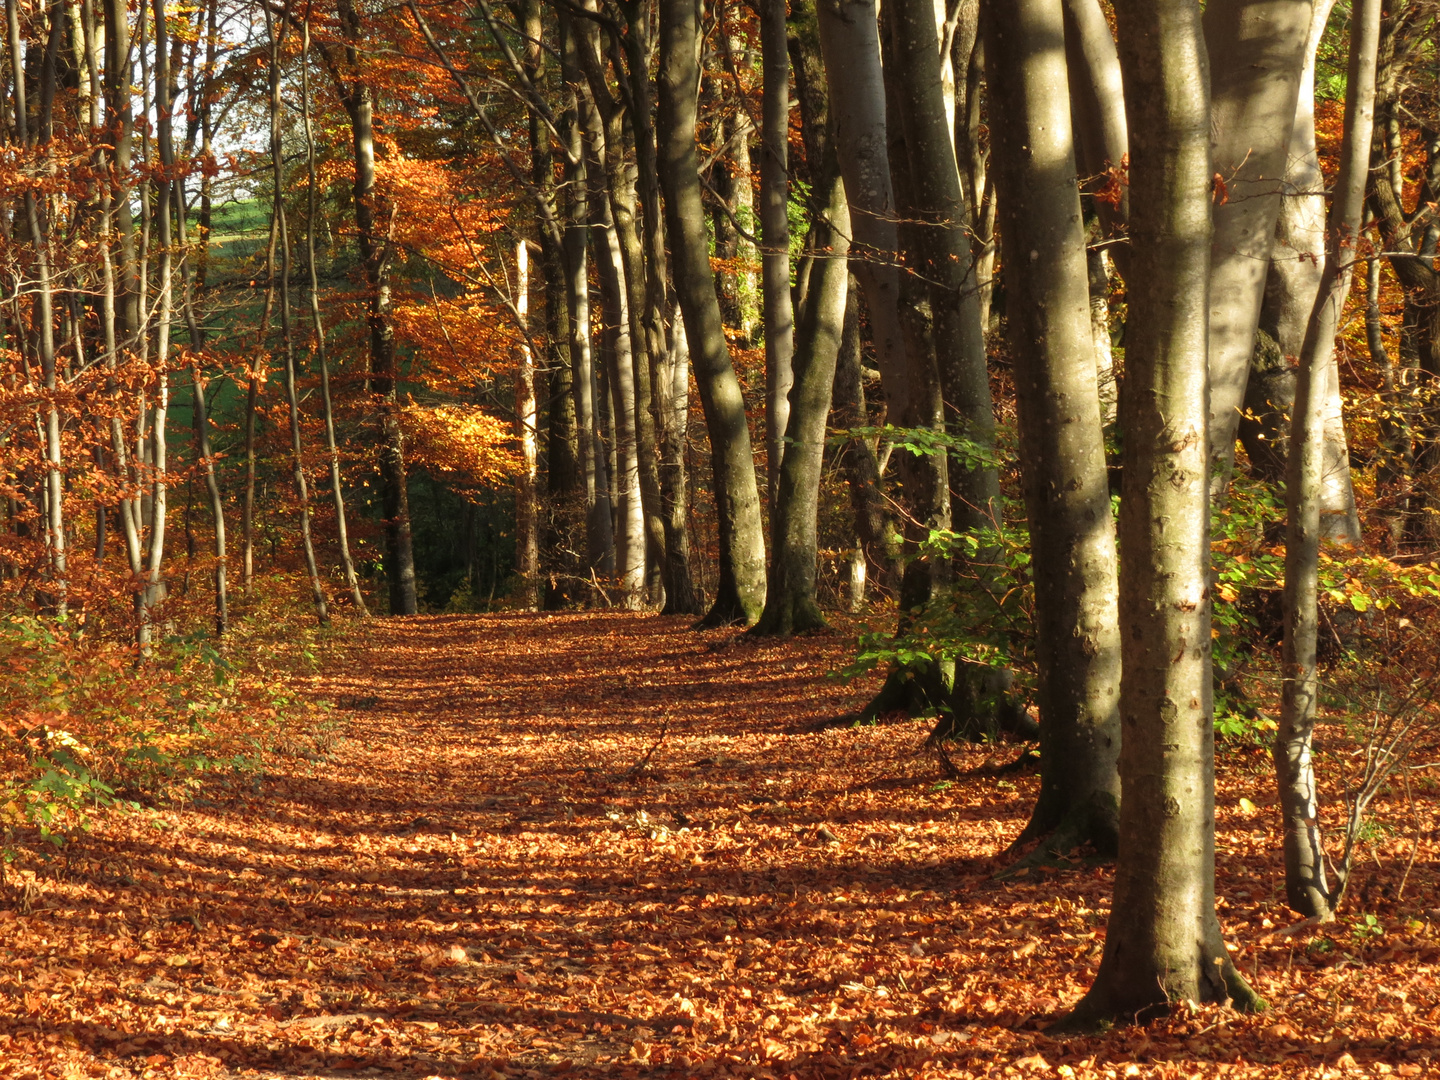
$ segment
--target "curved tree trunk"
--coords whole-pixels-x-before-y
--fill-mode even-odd
[[[1073,1027],[1140,1018],[1184,1000],[1224,1001],[1253,1007],[1258,1000],[1235,969],[1223,943],[1214,898],[1214,783],[1206,363],[1211,192],[1209,92],[1199,10],[1190,0],[1120,0],[1116,7],[1130,129],[1132,276],[1148,286],[1131,292],[1122,424],[1126,434],[1119,539],[1124,558],[1120,582],[1120,624],[1123,659],[1120,836],[1113,903],[1101,964],[1094,983],[1071,1017]]]
[[[301,70],[302,92],[302,114],[306,151],[307,185],[306,256],[314,350],[320,369],[323,418],[325,428],[331,493],[336,516],[337,539],[345,578],[357,611],[362,618],[369,618],[369,614],[349,544],[348,525],[336,435],[324,321],[320,307],[316,258],[315,224],[319,215],[315,145],[312,121],[309,69],[310,31],[308,7],[303,27]]]
[[[1062,853],[1085,843],[1112,855],[1117,845],[1120,665],[1116,547],[1110,505],[1103,422],[1090,314],[1090,285],[1070,123],[1060,0],[986,0],[983,13],[1001,229],[1013,252],[1044,251],[1045,258],[1006,260],[1008,320],[1016,385],[1020,451],[1029,524],[1035,594],[1042,789],[1021,841],[1055,834],[1037,851]]]
[[[1352,277],[1353,259],[1360,240],[1372,132],[1381,1],[1362,0],[1353,12],[1340,169],[1328,223],[1324,274],[1304,342],[1297,378],[1286,481],[1287,528],[1283,603],[1285,630],[1282,654],[1282,709],[1273,752],[1283,820],[1287,903],[1300,914],[1313,918],[1331,917],[1344,881],[1334,893],[1327,884],[1319,825],[1311,746],[1317,712],[1319,685],[1316,650],[1318,631],[1318,584],[1325,460],[1326,371],[1333,366],[1335,340]]]
[[[765,608],[752,633],[759,635],[788,635],[826,626],[816,598],[818,498],[836,364],[844,330],[849,279],[848,256],[851,222],[836,154],[832,117],[821,86],[816,85],[802,99],[802,117],[815,200],[806,258],[808,283],[793,351],[793,376],[778,487],[771,523],[771,561]],[[813,38],[800,46],[814,54]]]
[[[702,622],[707,625],[755,621],[763,605],[765,590],[765,557],[759,498],[743,395],[726,347],[709,257],[695,143],[700,37],[698,5],[692,0],[667,1],[660,8],[658,146],[660,178],[665,191],[666,220],[673,253],[673,273],[709,434],[719,541],[719,574],[716,600]]]

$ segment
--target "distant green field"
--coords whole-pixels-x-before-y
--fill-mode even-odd
[[[240,235],[266,230],[269,222],[268,207],[258,199],[251,198],[227,203],[212,210],[211,234],[214,241],[219,242]]]

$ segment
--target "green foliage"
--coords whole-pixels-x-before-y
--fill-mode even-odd
[[[44,842],[59,848],[89,827],[91,815],[100,808],[134,809],[140,799],[183,797],[199,785],[204,774],[219,771],[255,772],[278,732],[290,726],[308,707],[279,681],[253,679],[242,682],[237,664],[205,633],[172,636],[157,645],[150,660],[138,662],[133,647],[89,639],[75,626],[31,615],[13,615],[0,620],[0,708],[8,722],[0,725],[0,825],[4,830],[4,856],[13,859],[19,834],[32,829]],[[287,657],[303,654],[306,643],[291,641]]]
[[[933,530],[920,548],[919,558],[953,561],[957,571],[955,581],[922,608],[911,613],[900,633],[877,631],[860,635],[856,657],[838,674],[847,678],[894,666],[922,672],[937,664],[948,675],[962,665],[1011,671],[1016,680],[1004,690],[1027,698],[1034,685],[1033,628],[1033,587],[1031,583],[1028,531],[1022,527],[1009,527],[961,533],[949,530]]]
[[[1237,475],[1223,504],[1217,507],[1212,526],[1215,585],[1213,631],[1216,678],[1215,731],[1224,740],[1241,743],[1267,742],[1276,725],[1253,705],[1252,682],[1268,678],[1278,687],[1276,663],[1283,636],[1282,599],[1285,571],[1283,494],[1260,482]],[[1321,552],[1318,574],[1324,662],[1334,677],[1327,679],[1327,690],[1340,705],[1366,692],[1377,665],[1386,663],[1387,618],[1403,627],[1407,609],[1440,601],[1440,571],[1432,564],[1401,564],[1382,555],[1329,547]]]

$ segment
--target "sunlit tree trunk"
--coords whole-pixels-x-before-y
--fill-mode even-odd
[[[849,279],[848,257],[851,222],[835,148],[834,127],[822,86],[815,85],[802,96],[802,117],[815,211],[807,239],[806,298],[801,305],[792,359],[793,375],[777,493],[771,524],[771,557],[765,607],[752,632],[759,635],[786,635],[825,627],[815,592],[818,551],[819,490],[835,369],[842,340]],[[804,41],[800,47],[818,55],[818,42]]]
[[[538,425],[534,359],[529,339],[529,295],[530,283],[528,242],[522,239],[516,243],[516,270],[515,303],[522,336],[519,344],[515,380],[515,425],[521,460],[515,483],[516,547],[516,573],[520,580],[520,602],[523,611],[539,610],[539,534],[537,429]]]
[[[568,141],[564,175],[566,197],[566,219],[563,244],[570,330],[570,349],[579,455],[586,493],[586,571],[608,577],[615,572],[615,550],[608,464],[601,434],[597,382],[591,338],[591,321],[587,245],[591,234],[587,163],[584,155],[581,116],[583,89],[576,54],[577,44],[572,17],[562,8],[559,13],[564,77],[568,103],[561,119],[562,134]]]
[[[1221,495],[1233,467],[1236,437],[1282,196],[1290,129],[1295,116],[1305,58],[1305,37],[1314,6],[1310,0],[1214,0],[1206,6],[1203,19],[1212,81],[1212,158],[1217,184],[1211,269],[1208,347],[1211,382],[1210,452],[1216,463],[1216,493]]]
[[[163,578],[168,490],[167,435],[166,428],[169,400],[169,376],[168,369],[173,302],[171,221],[173,186],[168,181],[157,183],[154,214],[159,250],[155,361],[157,386],[151,440],[151,463],[154,475],[149,545],[139,623],[139,643],[143,655],[148,655],[153,639],[154,611],[166,598]],[[161,168],[168,174],[174,163],[171,114],[168,46],[165,0],[154,0],[154,45],[155,85],[158,97],[157,145]],[[144,297],[144,245],[142,240],[141,293]],[[143,425],[145,409],[142,402],[140,420]],[[142,21],[142,57],[144,50]]]
[[[765,557],[759,497],[743,396],[725,342],[709,257],[695,143],[700,37],[698,5],[691,0],[661,4],[658,134],[659,175],[665,192],[665,213],[673,256],[672,269],[708,429],[719,540],[719,574],[716,599],[704,621],[711,625],[754,621],[762,610],[765,592]]]
[[[898,543],[894,522],[885,499],[875,439],[868,434],[854,433],[846,442],[841,452],[840,466],[845,470],[855,524],[857,555],[852,556],[852,611],[857,609],[865,593],[865,585],[872,577],[881,587],[892,587]],[[864,382],[858,282],[852,277],[847,293],[845,318],[832,395],[832,425],[846,430],[870,426]]]
[[[1116,547],[1110,507],[1103,422],[1090,314],[1090,287],[1070,120],[1061,0],[984,0],[982,11],[990,91],[991,127],[1002,230],[1012,256],[1006,260],[1007,309],[1019,423],[1018,438],[1029,527],[1035,600],[1042,785],[1035,810],[1020,840],[1049,836],[1039,851],[1063,853],[1084,844],[1111,855],[1117,844],[1120,662]]]
[[[1199,8],[1188,0],[1121,0],[1116,5],[1130,140],[1131,276],[1147,287],[1130,291],[1126,385],[1120,416],[1125,435],[1119,529],[1122,662],[1119,847],[1112,909],[1099,972],[1070,1020],[1073,1025],[1135,1020],[1175,1003],[1232,1000],[1242,1008],[1258,1002],[1231,962],[1221,935],[1214,897],[1214,751],[1212,711],[1208,416],[1206,348],[1212,188],[1209,94]]]
[[[908,407],[911,379],[899,312],[899,291],[897,218],[889,162],[885,94],[877,21],[877,4],[872,0],[818,0],[816,12],[831,107],[837,119],[837,149],[852,221],[851,263],[862,292],[890,420],[898,423]]]
[[[1283,821],[1287,903],[1304,916],[1318,918],[1331,916],[1337,899],[1326,880],[1312,757],[1312,737],[1318,711],[1319,681],[1316,650],[1319,625],[1318,593],[1325,435],[1326,378],[1352,277],[1352,268],[1361,233],[1374,111],[1381,0],[1360,0],[1353,9],[1340,166],[1328,219],[1325,268],[1300,357],[1286,476],[1287,529],[1283,602],[1285,633],[1282,654],[1282,709],[1273,752]]]
[[[953,146],[953,127],[941,90],[943,82],[935,7],[931,0],[894,0],[886,9],[895,62],[887,76],[893,101],[898,102],[904,151],[908,159],[909,208],[901,204],[902,213],[913,210],[914,220],[900,231],[907,265],[925,279],[936,368],[952,428],[983,450],[993,449],[995,424],[978,299],[978,288],[964,225],[969,219]],[[952,455],[947,476],[952,492],[951,525],[962,531],[998,524],[1000,517],[998,475],[992,465],[973,466],[969,455]],[[892,175],[898,170],[892,151]]]
[[[770,514],[774,513],[785,447],[784,434],[788,419],[790,389],[793,383],[794,318],[790,277],[788,202],[789,196],[788,164],[790,81],[785,0],[761,0],[760,23],[763,73],[759,218],[762,244],[762,286],[766,375],[766,427]]]

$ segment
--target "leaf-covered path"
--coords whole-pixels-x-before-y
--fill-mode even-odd
[[[1411,905],[1371,904],[1373,921],[1287,938],[1266,811],[1221,810],[1222,914],[1241,965],[1276,1008],[1255,1018],[1212,1007],[1092,1040],[1053,1041],[1042,1032],[1088,985],[1103,941],[1110,872],[1090,867],[997,883],[998,856],[1022,826],[1035,780],[990,769],[1014,751],[962,751],[958,761],[977,775],[944,784],[917,725],[815,733],[812,725],[853,705],[862,689],[826,678],[849,647],[840,634],[775,643],[689,630],[683,621],[612,613],[551,616],[442,616],[376,623],[341,662],[303,687],[337,706],[336,737],[277,759],[262,782],[212,789],[189,805],[110,818],[54,873],[41,875],[0,910],[8,972],[0,1007],[0,1075],[15,1077],[324,1076],[969,1076],[1418,1075],[1440,1051],[1435,1025],[1434,851],[1427,844],[1410,878]],[[1256,796],[1263,759],[1227,779]],[[1410,845],[1375,851],[1397,879]]]

